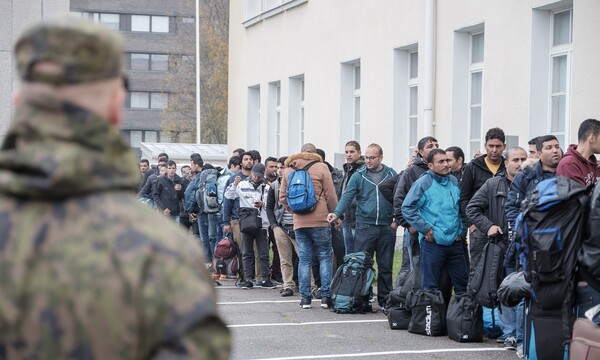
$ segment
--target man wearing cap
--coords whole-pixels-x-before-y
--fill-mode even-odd
[[[15,97],[15,110],[12,125],[0,150],[0,287],[0,359],[51,359],[84,358],[108,359],[191,358],[227,359],[231,349],[230,333],[217,315],[213,283],[201,264],[202,254],[196,242],[192,241],[178,225],[137,202],[135,192],[139,177],[135,156],[121,139],[118,131],[125,95],[122,73],[122,40],[116,33],[89,22],[64,22],[40,24],[25,32],[16,43],[15,54],[18,73],[22,81],[20,92]]]
[[[235,190],[234,199],[239,199],[239,207],[238,214],[244,213],[243,208],[258,209],[258,215],[261,219],[261,228],[255,231],[246,231],[241,227],[242,253],[242,260],[244,272],[244,281],[240,284],[243,289],[249,289],[253,287],[253,277],[255,266],[255,256],[253,247],[255,243],[258,253],[258,258],[260,263],[261,281],[257,281],[256,285],[265,288],[275,288],[276,286],[270,281],[269,272],[269,251],[267,235],[267,230],[269,226],[269,222],[266,210],[266,206],[267,198],[270,187],[265,181],[265,166],[261,163],[257,163],[253,165],[250,177],[243,181],[239,181],[239,177],[231,184]]]

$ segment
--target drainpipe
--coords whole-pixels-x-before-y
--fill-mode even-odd
[[[434,105],[434,95],[435,91],[434,78],[434,70],[435,65],[434,61],[435,57],[435,26],[436,4],[436,0],[426,0],[425,5],[425,28],[424,51],[425,64],[424,75],[424,136],[435,136],[435,126],[433,109]]]

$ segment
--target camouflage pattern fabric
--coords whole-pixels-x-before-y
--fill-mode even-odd
[[[17,105],[14,121],[0,152],[0,359],[142,359],[157,358],[224,359],[230,355],[231,343],[229,331],[216,314],[214,286],[203,265],[205,261],[197,244],[176,223],[138,203],[134,193],[139,181],[137,162],[109,121],[76,106],[47,97],[24,96]]]
[[[92,22],[72,19],[46,22],[29,29],[20,37],[15,46],[15,57],[18,73],[22,80],[36,82],[43,82],[55,85],[74,84],[109,79],[123,75],[122,63],[123,41],[118,34]],[[33,65],[40,62],[49,62],[60,66],[62,71],[55,74],[42,73],[34,71]]]

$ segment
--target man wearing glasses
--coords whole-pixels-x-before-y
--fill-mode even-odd
[[[376,144],[371,144],[366,149],[364,158],[366,166],[359,169],[351,178],[340,200],[333,213],[328,214],[327,221],[339,223],[339,219],[351,204],[356,199],[356,222],[355,251],[366,251],[372,257],[377,254],[376,258],[378,269],[378,292],[377,296],[379,305],[383,309],[384,299],[392,289],[392,272],[393,258],[396,235],[395,229],[391,227],[393,220],[393,206],[379,191],[380,184],[396,175],[395,171],[382,163],[383,155],[382,148]]]

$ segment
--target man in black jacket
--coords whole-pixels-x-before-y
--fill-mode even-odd
[[[396,287],[403,284],[410,271],[413,257],[419,255],[420,250],[418,238],[418,232],[407,223],[402,213],[401,208],[404,200],[414,182],[424,173],[429,170],[426,159],[430,151],[439,147],[438,141],[434,137],[428,136],[419,140],[417,145],[418,151],[415,159],[412,163],[402,174],[399,178],[394,191],[393,206],[395,219],[392,226],[401,226],[405,228],[401,270],[397,276]],[[410,243],[410,249],[407,247]]]
[[[468,205],[466,211],[468,217],[475,226],[488,236],[485,240],[472,238],[470,244],[471,263],[476,264],[482,255],[483,249],[490,237],[503,236],[506,242],[509,229],[505,214],[505,206],[510,185],[515,176],[522,171],[521,164],[527,160],[527,152],[519,147],[509,149],[506,155],[505,170],[497,175],[487,180],[484,184],[474,195]],[[522,307],[515,307],[509,308],[503,306],[500,317],[503,325],[503,334],[498,340],[504,342],[506,348],[516,350],[516,346],[522,342]],[[505,273],[509,274],[515,271],[515,267],[505,269]],[[472,277],[473,270],[469,276]]]
[[[163,176],[159,177],[154,188],[153,197],[159,211],[165,215],[170,217],[179,224],[180,203],[183,196],[184,190],[182,186],[182,180],[180,176],[176,174],[177,166],[174,160],[169,160],[167,164],[167,173]]]
[[[485,241],[487,236],[470,221],[466,214],[466,207],[473,196],[489,178],[503,172],[505,168],[504,161],[502,154],[506,147],[505,140],[505,135],[502,129],[498,128],[492,128],[487,131],[485,138],[485,143],[486,155],[480,156],[472,160],[465,168],[461,182],[461,193],[459,203],[461,215],[464,223],[468,226],[469,238],[470,243]]]
[[[344,174],[338,194],[338,199],[341,198],[352,175],[359,169],[365,165],[365,162],[361,152],[361,146],[357,141],[351,140],[345,144],[345,154],[346,162],[343,166]],[[344,214],[343,225],[343,233],[345,249],[347,254],[354,252],[354,239],[356,220],[356,204],[353,199],[353,202]]]

